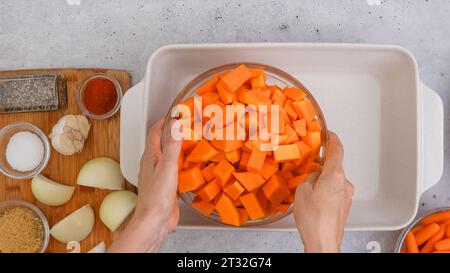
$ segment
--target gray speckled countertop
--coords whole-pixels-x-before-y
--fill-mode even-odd
[[[347,0],[343,1],[327,0],[280,0],[274,1],[244,0],[238,1],[186,0],[182,1],[160,0],[145,1],[129,0],[118,1],[98,0],[0,0],[0,70],[33,68],[88,67],[126,68],[132,75],[134,84],[142,78],[147,59],[154,50],[163,45],[177,43],[254,42],[331,42],[396,44],[408,48],[418,60],[422,80],[441,95],[445,109],[445,154],[444,173],[440,183],[422,195],[419,213],[438,206],[450,205],[449,131],[450,96],[450,0]],[[170,234],[161,250],[167,252],[298,252],[304,250],[297,233],[275,232],[190,231],[184,230]],[[349,252],[368,252],[368,242],[378,242],[382,252],[393,250],[399,231],[391,232],[346,232],[342,250]]]

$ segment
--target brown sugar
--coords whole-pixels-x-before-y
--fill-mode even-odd
[[[42,222],[35,212],[28,208],[22,207],[15,207],[6,210],[0,213],[0,253],[33,253],[39,251],[44,237],[44,227]]]

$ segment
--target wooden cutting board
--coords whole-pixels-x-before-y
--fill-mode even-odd
[[[20,199],[32,202],[40,208],[47,218],[50,227],[69,214],[84,205],[89,203],[93,208],[96,214],[96,220],[94,228],[88,237],[80,242],[82,252],[88,251],[103,240],[108,246],[117,236],[120,231],[112,232],[99,220],[99,207],[103,198],[111,191],[77,186],[72,199],[62,206],[52,207],[42,204],[35,199],[31,191],[31,180],[17,181],[0,174],[0,200]],[[79,170],[85,162],[96,157],[109,157],[119,162],[120,128],[120,110],[116,115],[107,120],[89,120],[91,124],[91,130],[83,151],[79,154],[68,156],[61,155],[52,148],[49,163],[42,173],[51,179],[67,185],[76,185],[76,181]],[[9,114],[0,114],[0,128],[15,122],[29,122],[39,127],[45,133],[49,135],[54,124],[65,114],[80,114],[76,101],[76,92],[79,85],[88,77],[97,73],[105,73],[117,79],[124,93],[130,87],[131,77],[126,71],[120,70],[96,69],[51,69],[45,70],[0,71],[0,75],[8,74],[51,73],[59,73],[65,76],[67,91],[67,108],[53,112],[44,112]],[[51,238],[46,252],[69,252],[64,244]],[[127,181],[126,188],[135,191],[134,187]]]

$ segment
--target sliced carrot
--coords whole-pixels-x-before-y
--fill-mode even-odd
[[[181,172],[178,177],[178,189],[180,193],[188,192],[196,190],[200,188],[205,182],[200,170],[198,167],[194,167],[194,168]]]
[[[244,208],[237,208],[238,211],[240,216],[241,224],[242,225],[246,224],[248,222],[249,218],[249,216],[247,212]]]
[[[211,143],[215,148],[221,150],[225,152],[229,152],[234,150],[239,149],[244,145],[245,141],[241,140],[212,140]]]
[[[198,191],[197,190],[197,194],[202,200],[206,201],[210,201],[213,200],[222,189],[221,185],[218,183],[217,178],[206,184],[203,188]]]
[[[296,189],[298,186],[299,185],[304,182],[307,175],[308,174],[302,174],[300,175],[295,177],[289,180],[287,185],[289,189]]]
[[[415,234],[422,229],[423,229],[424,226],[420,225],[418,226],[417,226],[411,229],[411,231],[414,235]]]
[[[213,202],[204,201],[198,196],[194,198],[194,199],[192,202],[193,206],[200,210],[202,213],[208,216],[214,211],[214,208],[215,206]]]
[[[215,177],[214,172],[213,174],[213,169],[215,168],[217,164],[213,162],[201,170],[201,172],[206,181],[208,182],[214,179]]]
[[[431,223],[423,228],[422,230],[418,231],[415,235],[416,241],[418,246],[420,246],[423,244],[438,232],[440,228],[438,224],[434,223]]]
[[[314,106],[312,104],[309,100],[304,100],[300,101],[297,101],[293,102],[293,106],[296,111],[300,119],[305,119],[308,126],[314,119],[316,113],[315,112]]]
[[[261,74],[257,76],[252,78],[251,81],[251,85],[253,89],[260,88],[265,88],[266,86],[265,82],[265,78],[264,74]]]
[[[309,131],[320,132],[321,130],[320,122],[316,119],[315,119],[309,124],[308,129]]]
[[[213,172],[221,186],[224,187],[229,183],[233,173],[235,170],[233,166],[225,159],[221,160],[213,170]]]
[[[302,91],[299,89],[295,87],[286,87],[282,90],[284,90],[284,95],[288,98],[294,101],[303,100],[306,96],[306,94]]]
[[[284,179],[286,181],[288,181],[294,178],[295,176],[289,171],[278,171],[280,172],[275,173]]]
[[[280,203],[288,198],[290,193],[288,187],[286,183],[281,176],[274,175],[264,184],[263,188],[262,188],[267,198],[267,199],[271,201],[271,203],[276,205]]]
[[[299,141],[300,140],[297,135],[296,131],[288,124],[286,124],[285,127],[285,134],[287,135],[287,139],[283,142],[286,144],[291,144]]]
[[[234,200],[236,200],[245,190],[243,186],[237,181],[231,183],[222,190],[227,194]]]
[[[256,172],[260,173],[262,169],[265,161],[266,155],[265,153],[255,150],[253,150],[248,161],[247,166],[247,170],[249,171]]]
[[[249,152],[243,152],[241,158],[240,162],[239,163],[239,169],[242,171],[246,171],[247,169],[248,159],[249,161],[251,153]]]
[[[263,218],[264,218],[265,214],[264,209],[261,205],[255,193],[251,192],[250,192],[239,197],[239,198],[248,214],[253,221]]]
[[[218,151],[214,148],[205,140],[201,140],[192,151],[187,158],[187,162],[188,161],[199,163],[207,162],[208,161],[212,158],[217,155]]]
[[[220,80],[219,84],[222,82],[225,87],[226,87],[228,91],[234,92],[240,87],[249,79],[253,76],[250,70],[244,65],[239,65],[239,66],[226,75]]]
[[[435,243],[443,239],[445,235],[447,225],[445,224],[441,224],[440,227],[439,231],[428,240],[425,244],[420,251],[422,253],[431,253],[434,249],[434,247]]]
[[[308,131],[305,137],[301,139],[314,151],[318,151],[321,145],[322,145],[321,138],[321,133],[319,132],[314,132]]]
[[[264,184],[265,180],[264,179],[260,174],[252,172],[236,172],[232,174],[234,175],[234,177],[250,192],[255,190],[257,189]]]
[[[277,104],[282,108],[283,108],[286,101],[287,100],[285,95],[278,89],[276,89],[273,93],[271,99],[271,100],[273,104]]]
[[[274,158],[276,162],[284,162],[289,161],[296,160],[301,158],[300,152],[298,146],[295,144],[292,144],[288,145],[282,145],[278,146],[276,150],[273,151]]]
[[[434,248],[438,251],[449,251],[450,249],[450,238],[442,240],[441,240],[435,243]]]
[[[289,204],[283,203],[281,203],[275,206],[275,208],[279,211],[283,213],[287,213],[291,205]]]
[[[278,163],[274,162],[272,163],[268,160],[266,159],[260,172],[264,179],[268,179],[278,171]]]
[[[222,194],[218,199],[215,208],[221,219],[222,223],[231,225],[236,226],[240,226],[241,224],[241,217],[233,201],[228,195],[224,194]]]
[[[406,247],[407,251],[410,253],[419,253],[419,251],[417,243],[414,235],[412,232],[408,232],[405,239]]]
[[[219,96],[220,100],[225,104],[229,104],[237,100],[237,96],[236,92],[232,91],[229,91],[227,87],[223,85],[225,84],[222,81],[217,84],[217,89]]]
[[[293,102],[290,100],[286,100],[285,104],[284,105],[283,109],[287,114],[291,120],[296,120],[298,117],[298,115],[293,106]]]
[[[201,95],[207,92],[215,92],[216,90],[216,84],[218,83],[219,79],[219,77],[217,76],[213,76],[204,84],[196,90],[197,95]]]
[[[293,123],[295,131],[299,137],[305,137],[307,132],[306,120],[305,119],[301,119],[299,120],[295,120]]]
[[[236,149],[229,152],[226,152],[225,155],[226,159],[232,164],[233,164],[239,161],[241,157],[242,153],[240,149]]]
[[[446,210],[448,211],[442,211],[431,215],[424,218],[421,222],[422,225],[427,225],[432,223],[436,223],[450,219],[450,210]]]

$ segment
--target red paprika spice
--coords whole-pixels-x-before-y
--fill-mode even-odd
[[[102,115],[107,113],[111,111],[115,106],[118,100],[118,96],[116,88],[113,82],[106,78],[95,78],[87,82],[84,92],[83,98],[83,102],[85,107],[90,113],[98,115]]]

